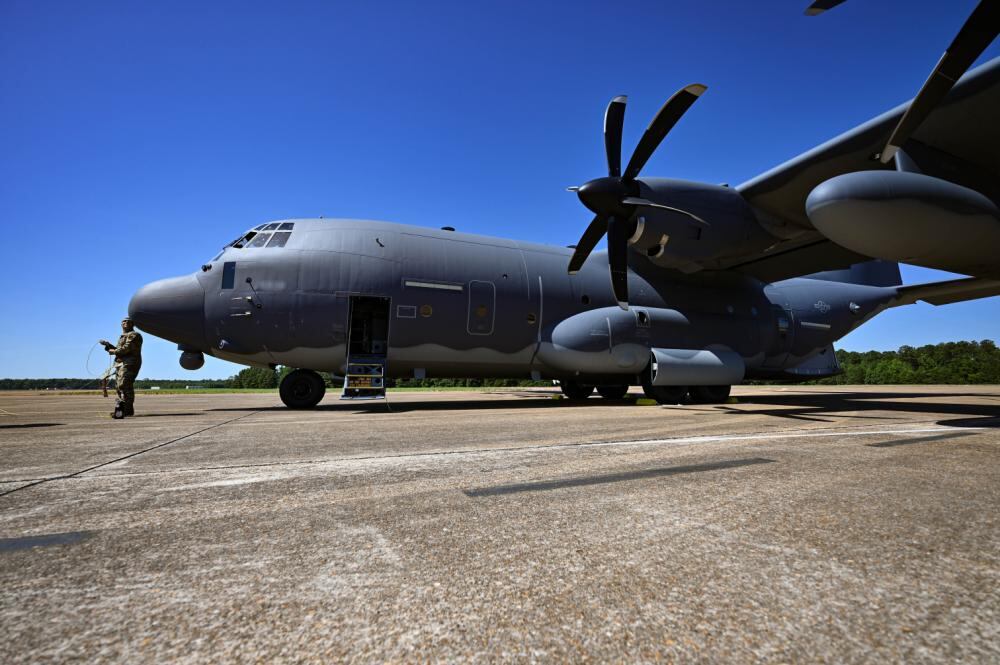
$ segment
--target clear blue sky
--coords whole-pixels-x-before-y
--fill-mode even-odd
[[[591,215],[564,188],[604,174],[601,117],[611,95],[629,94],[625,139],[626,156],[663,100],[686,83],[703,82],[710,90],[679,124],[644,170],[646,174],[737,184],[911,97],[976,3],[972,1],[853,0],[818,18],[803,17],[806,1],[498,2],[66,2],[4,0],[0,7],[0,207],[5,240],[0,247],[0,272],[5,294],[0,332],[0,377],[86,376],[84,361],[95,339],[115,336],[132,292],[153,279],[191,272],[242,230],[268,220],[300,216],[365,217],[564,245],[575,242]],[[840,343],[850,349],[884,349],[949,340],[994,338],[1000,319],[1000,298],[940,308],[921,305],[888,312]],[[144,377],[227,377],[240,367],[212,359],[196,374],[179,369],[175,346],[147,335]],[[906,269],[907,282],[937,279],[930,271]],[[995,43],[983,59],[1000,55]]]

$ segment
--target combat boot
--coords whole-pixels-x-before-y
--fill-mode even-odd
[[[113,419],[123,419],[125,416],[125,406],[120,400],[116,402],[114,411],[110,414]]]
[[[135,415],[134,408],[132,404],[128,404],[123,407],[123,415],[126,417],[131,417]]]

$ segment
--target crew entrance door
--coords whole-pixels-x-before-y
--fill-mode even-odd
[[[385,399],[385,379],[388,348],[390,301],[388,297],[350,296],[346,372],[341,399]]]

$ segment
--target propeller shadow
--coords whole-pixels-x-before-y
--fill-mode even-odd
[[[896,413],[903,415],[934,415],[949,414],[966,417],[953,420],[940,420],[939,424],[957,426],[1000,426],[1000,402],[993,404],[963,402],[962,398],[1000,398],[1000,394],[964,391],[959,389],[954,392],[906,392],[900,391],[866,392],[835,391],[820,393],[780,393],[761,395],[739,396],[741,405],[756,405],[776,407],[787,406],[783,409],[760,409],[734,408],[730,410],[733,415],[750,414],[802,420],[820,420],[830,418],[841,418],[885,420],[885,416],[865,415],[865,412]],[[946,399],[949,401],[914,401],[932,398]]]

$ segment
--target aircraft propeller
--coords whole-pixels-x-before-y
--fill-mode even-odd
[[[681,89],[667,100],[654,117],[642,136],[623,173],[621,169],[621,150],[624,116],[627,99],[624,95],[613,98],[606,109],[604,124],[604,133],[608,175],[568,189],[576,192],[582,203],[596,214],[577,244],[568,266],[570,275],[578,272],[596,245],[606,233],[608,240],[608,257],[613,291],[621,309],[628,309],[627,263],[628,251],[628,239],[632,232],[632,221],[638,207],[651,207],[669,210],[686,216],[701,224],[706,222],[690,212],[641,198],[636,178],[656,149],[676,123],[708,87],[701,84],[691,84]]]
[[[959,79],[1000,33],[1000,0],[981,0],[964,24],[898,122],[879,157],[882,164],[888,164],[904,144],[943,99]],[[845,0],[816,0],[806,11],[807,15],[814,16],[841,3]]]
[[[896,153],[951,89],[957,81],[1000,33],[1000,0],[981,0],[953,40],[896,126],[880,156],[880,161],[885,164],[892,160]]]

